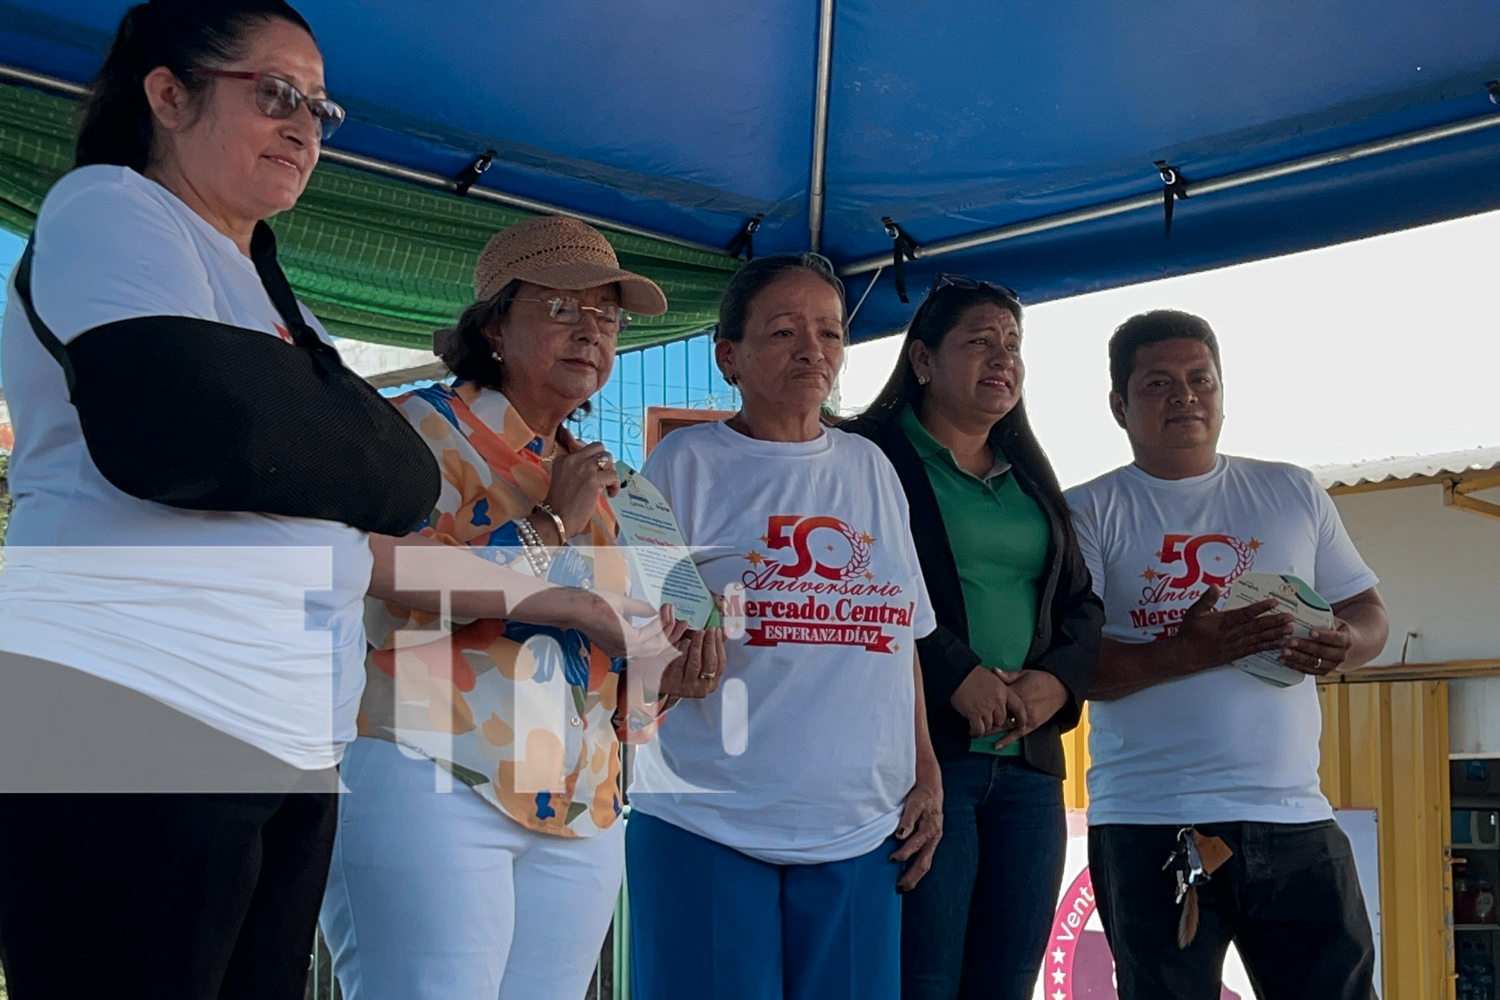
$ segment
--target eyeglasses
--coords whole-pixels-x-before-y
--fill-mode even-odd
[[[261,112],[271,118],[281,120],[290,118],[304,103],[320,127],[320,141],[325,142],[335,133],[346,117],[344,109],[338,103],[326,98],[309,97],[288,81],[278,76],[260,72],[246,72],[194,67],[189,71],[194,75],[203,77],[246,80],[253,82],[256,88],[256,103]]]
[[[548,306],[550,317],[563,325],[577,325],[582,322],[585,312],[594,314],[598,325],[603,333],[616,333],[623,331],[629,324],[631,316],[615,303],[604,303],[596,307],[582,304],[577,298],[558,296],[549,298],[533,297],[517,297],[512,301],[525,301],[538,302]]]
[[[935,277],[929,294],[943,287],[952,287],[968,290],[975,290],[986,288],[996,291],[1020,305],[1021,300],[1018,292],[1006,285],[981,280],[962,275],[939,273]]]

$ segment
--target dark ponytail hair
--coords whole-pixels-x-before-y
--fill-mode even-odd
[[[919,341],[935,353],[945,338],[956,328],[967,311],[976,306],[990,304],[1009,311],[1021,325],[1023,309],[1019,301],[996,286],[980,283],[977,288],[942,284],[932,291],[914,314],[893,371],[886,384],[862,416],[877,420],[893,420],[908,404],[920,413],[927,388],[920,384],[909,356],[912,341]],[[1007,460],[1036,485],[1065,528],[1060,551],[1073,551],[1077,544],[1069,510],[1054,470],[1032,428],[1022,398],[992,429],[990,439]]]
[[[473,303],[462,311],[455,327],[437,332],[434,337],[435,351],[457,380],[476,383],[484,388],[500,391],[503,374],[502,362],[494,359],[495,348],[489,338],[490,332],[499,326],[508,314],[520,288],[520,281],[510,281],[493,297]]]
[[[810,271],[837,292],[844,315],[843,322],[845,342],[848,338],[847,305],[844,286],[828,260],[820,255],[811,253],[788,253],[757,257],[740,267],[730,279],[721,297],[718,322],[713,339],[737,343],[743,341],[751,304],[757,295],[767,287],[788,274],[798,271]]]
[[[919,410],[927,389],[919,383],[910,358],[911,343],[919,341],[935,354],[944,339],[957,327],[966,312],[976,306],[989,304],[1011,312],[1019,328],[1024,320],[1020,302],[997,286],[980,283],[975,288],[943,283],[931,291],[912,317],[894,369],[886,384],[865,412],[866,417],[883,418],[895,416],[908,404]]]
[[[84,101],[75,158],[75,167],[97,164],[120,165],[143,171],[150,161],[155,127],[154,117],[144,90],[144,77],[158,67],[167,67],[192,95],[201,91],[208,82],[190,74],[190,68],[208,63],[232,62],[243,55],[248,34],[265,23],[278,17],[313,34],[305,19],[284,0],[154,0],[131,7],[122,19],[112,45]]]

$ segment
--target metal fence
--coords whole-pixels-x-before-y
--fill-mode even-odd
[[[703,409],[738,409],[739,393],[724,381],[714,361],[712,340],[708,335],[699,335],[617,356],[614,370],[606,386],[590,401],[590,414],[574,423],[573,432],[584,441],[603,441],[615,456],[638,469],[644,460],[644,416],[649,406],[666,406]]]

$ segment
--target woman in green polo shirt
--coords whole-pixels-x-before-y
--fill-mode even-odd
[[[1097,658],[1103,613],[1080,555],[1058,481],[1024,414],[1020,301],[1010,288],[941,274],[913,318],[893,376],[865,414],[842,427],[874,440],[894,465],[909,500],[912,533],[939,627],[918,643],[930,729],[944,780],[944,833],[928,875],[904,900],[902,952],[902,1000],[1029,1000],[1043,955],[1062,874],[1066,838],[1061,734],[1075,727]]]

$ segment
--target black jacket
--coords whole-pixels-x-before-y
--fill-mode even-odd
[[[918,643],[931,738],[940,763],[958,759],[971,751],[968,723],[951,705],[952,694],[982,658],[970,647],[965,603],[946,528],[923,461],[896,419],[865,416],[841,423],[841,429],[871,439],[893,464],[908,498],[913,539],[938,625],[936,631]],[[1053,673],[1070,693],[1069,702],[1049,721],[1021,740],[1023,759],[1033,768],[1061,778],[1066,774],[1061,734],[1076,728],[1098,658],[1104,611],[1092,589],[1090,575],[1076,547],[1060,552],[1067,512],[1047,497],[1021,468],[1011,468],[1019,486],[1042,507],[1050,523],[1051,533],[1039,615],[1025,667]]]

